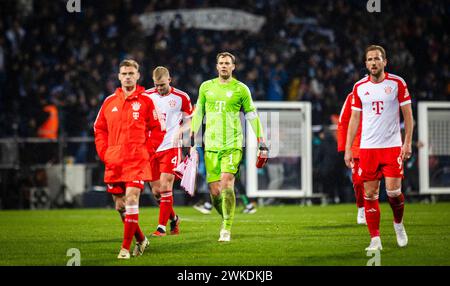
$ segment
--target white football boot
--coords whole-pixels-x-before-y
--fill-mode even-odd
[[[231,239],[231,232],[227,230],[223,229],[221,229],[220,234],[219,240],[217,241],[222,242],[229,242]]]
[[[403,223],[404,222],[402,222],[398,224],[394,222],[394,229],[396,234],[397,242],[400,248],[401,247],[405,247],[408,243],[408,237],[405,230]]]
[[[129,250],[122,248],[121,249],[117,258],[120,259],[130,259],[130,254]]]
[[[382,246],[380,237],[378,236],[372,238],[370,244],[365,250],[368,251],[378,250],[382,250]]]
[[[141,243],[137,242],[133,251],[133,254],[131,254],[135,257],[143,254],[146,248],[148,248],[149,244],[149,241],[146,236],[145,238]]]

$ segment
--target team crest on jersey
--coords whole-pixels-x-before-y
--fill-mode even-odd
[[[231,91],[227,91],[226,96],[229,98],[231,98],[233,94],[233,92]]]
[[[392,87],[388,86],[386,86],[385,89],[385,93],[387,94],[391,94],[392,90]]]
[[[176,101],[172,99],[169,101],[169,105],[171,108],[175,108],[176,104]]]
[[[140,110],[141,104],[138,102],[134,102],[133,101],[132,106],[133,111],[138,111]]]
[[[140,119],[139,118],[139,112],[133,112],[133,118],[136,120]]]

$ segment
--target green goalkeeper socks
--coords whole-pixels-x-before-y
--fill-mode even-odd
[[[232,224],[234,216],[236,203],[236,199],[235,194],[233,189],[225,189],[221,192],[223,200],[222,203],[223,221],[223,225],[224,229],[230,231],[231,229]]]
[[[223,218],[222,205],[222,195],[220,194],[217,196],[213,196],[215,195],[210,194],[212,204],[214,207]]]
[[[249,201],[248,197],[244,194],[240,194],[240,197],[242,201],[244,206],[247,206],[249,203]]]

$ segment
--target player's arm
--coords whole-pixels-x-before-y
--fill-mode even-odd
[[[108,147],[108,128],[106,119],[104,113],[104,107],[102,106],[100,110],[94,123],[94,132],[95,144],[98,155],[100,159],[104,162],[104,156]]]
[[[264,135],[263,130],[259,116],[253,102],[250,91],[246,85],[242,84],[242,104],[245,114],[245,118],[250,124],[257,138],[258,143],[257,166],[258,168],[262,168],[266,163],[268,159],[269,150],[265,143]]]
[[[349,122],[352,110],[351,109],[352,94],[350,93],[346,98],[346,99],[341,109],[340,115],[339,117],[339,121],[337,125],[337,152],[341,152],[345,151],[345,147]]]
[[[344,159],[346,164],[348,168],[352,168],[353,166],[353,155],[351,149],[352,145],[358,129],[360,122],[361,111],[356,110],[352,110],[352,112],[349,123],[345,147],[345,154]]]
[[[194,114],[191,121],[190,129],[191,141],[193,141],[192,139],[197,133],[202,125],[204,114],[205,116],[205,104],[206,100],[205,93],[205,87],[204,83],[200,86],[199,90],[199,94],[195,108]]]
[[[401,155],[402,160],[406,160],[410,158],[412,153],[412,143],[413,127],[414,123],[413,118],[411,104],[407,104],[400,107],[403,115],[404,120],[405,134],[404,142],[401,151]]]
[[[398,99],[404,120],[405,131],[405,135],[404,142],[402,147],[400,156],[402,160],[409,159],[412,153],[412,139],[413,127],[414,123],[413,119],[411,103],[411,98],[405,80],[400,80],[398,86]]]
[[[262,126],[260,120],[259,116],[253,102],[250,91],[246,85],[242,84],[242,106],[245,113],[245,117],[246,119],[250,124],[257,138],[259,144],[260,142],[264,144],[264,135]]]

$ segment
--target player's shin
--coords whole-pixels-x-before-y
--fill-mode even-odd
[[[211,200],[211,202],[214,207],[223,218],[222,203],[222,195],[220,194],[216,196],[212,194],[210,194]]]
[[[145,238],[143,233],[138,225],[134,234],[135,237],[137,242],[143,241]],[[126,213],[125,211],[118,211],[119,214],[123,223],[125,223]]]
[[[404,196],[400,189],[396,189],[398,190],[387,190],[387,192],[389,203],[392,209],[394,218],[394,222],[398,224],[402,222],[403,218],[404,208]]]
[[[130,206],[126,206],[126,214],[124,226],[124,236],[123,241],[122,248],[129,250],[133,239],[134,234],[135,234],[138,227],[139,207],[138,205],[128,205]]]
[[[168,190],[166,191],[161,193],[160,213],[159,216],[159,226],[164,226],[165,229],[165,227],[168,221],[173,210],[173,197],[172,190]]]
[[[223,228],[229,231],[231,230],[231,228],[234,216],[236,203],[236,199],[234,191],[232,188],[227,188],[229,189],[225,189],[221,192],[223,200],[222,202],[223,222]]]
[[[369,198],[370,197],[365,197],[364,199],[364,203],[366,220],[369,232],[372,238],[375,237],[380,236],[379,226],[380,224],[380,211],[378,199],[378,195],[376,195]]]

